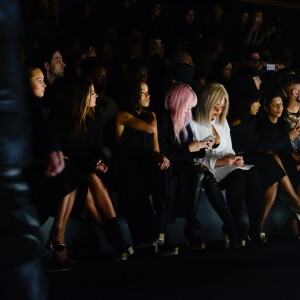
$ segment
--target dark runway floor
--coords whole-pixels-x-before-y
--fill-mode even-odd
[[[184,248],[179,255],[170,257],[158,257],[153,255],[152,249],[148,248],[137,249],[136,253],[126,262],[115,262],[111,253],[104,253],[98,256],[79,258],[76,264],[72,266],[71,270],[63,272],[46,273],[50,287],[49,300],[70,299],[141,299],[145,300],[152,299],[255,299],[273,300],[280,299],[300,299],[299,291],[300,241],[289,239],[279,239],[271,242],[267,246],[262,248],[252,247],[241,249],[226,250],[217,244],[210,243],[205,251],[188,253]]]

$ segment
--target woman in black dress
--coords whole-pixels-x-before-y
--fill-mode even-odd
[[[108,166],[103,161],[104,157],[102,150],[102,122],[101,115],[96,113],[94,109],[96,102],[96,95],[93,84],[83,77],[79,77],[67,86],[60,109],[56,117],[55,124],[59,136],[64,153],[83,175],[88,183],[87,195],[83,204],[79,209],[83,216],[92,219],[97,225],[103,229],[107,240],[115,250],[117,260],[127,260],[128,256],[133,253],[133,249],[124,240],[120,226],[118,222],[115,210],[108,191],[103,181],[104,177],[108,170]]]
[[[166,237],[167,209],[166,205],[168,196],[166,192],[166,188],[164,184],[170,163],[168,159],[160,153],[157,132],[156,115],[149,109],[150,99],[148,85],[144,82],[134,80],[129,85],[122,104],[116,118],[116,145],[114,155],[114,176],[120,204],[127,221],[134,244],[137,245],[154,241],[155,251],[160,252],[162,247],[158,248],[163,245],[169,244]],[[178,253],[178,247],[168,246],[168,251],[165,249],[170,255]],[[150,195],[152,195],[152,204]]]
[[[55,154],[54,149],[60,147],[57,142],[55,135],[46,119],[47,115],[43,105],[43,98],[46,86],[44,82],[44,76],[40,68],[33,66],[28,66],[28,74],[29,92],[32,99],[32,103],[34,115],[34,132],[38,131],[43,133],[39,135],[45,140],[45,143],[39,139],[35,144],[34,151],[35,164],[28,170],[28,174],[31,178],[33,197],[36,203],[40,216],[41,223],[45,222],[49,216],[53,216],[53,223],[49,233],[49,238],[47,242],[47,249],[54,253],[56,260],[62,265],[69,260],[65,240],[65,233],[66,225],[73,207],[74,201],[79,199],[79,190],[86,185],[81,175],[71,163],[69,160],[64,159],[62,151],[59,152],[64,163],[64,170],[59,174],[54,176],[49,170],[44,170],[44,158],[42,155],[44,149],[41,149],[41,145],[47,148],[51,153]]]

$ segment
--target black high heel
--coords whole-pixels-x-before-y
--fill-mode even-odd
[[[127,261],[130,256],[134,254],[134,252],[133,247],[128,244],[124,244],[124,247],[123,247],[119,249],[115,249],[115,260],[118,261]]]
[[[298,209],[292,205],[290,205],[290,208],[294,215],[296,219],[300,222],[300,211],[299,207]]]
[[[198,238],[197,239],[195,238],[191,238],[187,236],[186,237],[186,244],[188,249],[191,250],[205,250],[206,247],[206,243],[202,240]]]
[[[159,233],[157,238],[153,241],[154,251],[156,255],[158,252],[158,250],[159,246],[163,245],[165,241],[165,234],[163,233]]]
[[[238,240],[234,240],[230,239],[229,235],[225,234],[224,233],[224,238],[225,248],[228,249],[232,249],[244,247],[246,246],[246,240],[242,239]]]
[[[154,251],[155,255],[166,256],[178,255],[179,251],[179,247],[169,242],[168,239],[165,239],[165,234],[163,233],[159,233],[158,238],[154,240],[153,245],[154,247]]]
[[[115,218],[107,219],[103,229],[107,241],[111,244],[115,251],[115,257],[116,261],[126,261],[134,252],[133,247],[125,242],[120,226],[116,217]]]
[[[68,254],[66,254],[66,258],[62,259],[60,255],[63,251],[67,251],[66,245],[64,243],[57,241],[52,241],[49,239],[46,244],[45,248],[46,254],[50,253],[54,255],[54,261],[50,262],[46,265],[45,272],[49,272],[66,271],[70,270],[72,264],[76,263],[76,261],[75,260],[71,260],[68,256]]]

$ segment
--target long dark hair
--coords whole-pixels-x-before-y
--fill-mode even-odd
[[[120,109],[123,110],[127,111],[133,114],[135,114],[140,111],[142,110],[141,103],[140,104],[141,94],[141,83],[143,83],[139,80],[132,80],[128,85],[126,88],[126,91],[124,91],[124,97],[122,102],[120,105]]]
[[[89,107],[88,98],[92,82],[84,77],[79,77],[79,78],[68,83],[64,94],[62,107],[62,111],[67,122],[67,126],[66,128],[67,132],[67,136],[72,139],[76,139],[78,137],[82,134],[86,132],[86,119],[88,115],[94,120],[94,108]]]

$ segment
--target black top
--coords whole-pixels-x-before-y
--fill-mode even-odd
[[[263,135],[260,135],[258,132],[261,127],[259,127],[255,130],[251,123],[245,121],[231,128],[231,135],[233,148],[236,153],[243,155],[244,160],[246,164],[253,164],[258,171],[260,175],[263,188],[266,188],[277,182],[286,175],[284,171],[280,166],[276,160],[273,155],[266,154],[266,152],[271,149],[271,143],[268,143],[268,139],[264,139]]]
[[[85,173],[89,173],[95,170],[96,162],[100,159],[104,159],[104,156],[102,152],[102,122],[101,115],[96,113],[95,115],[95,119],[93,119],[89,116],[86,117],[86,131],[81,134],[81,136],[77,137],[75,140],[69,137],[67,132],[66,119],[62,117],[56,118],[55,122],[55,126],[60,138],[63,151],[66,156],[73,161],[73,162],[79,169]]]
[[[205,157],[205,149],[201,149],[200,151],[196,152],[190,152],[188,147],[189,143],[193,140],[193,135],[189,124],[186,127],[188,134],[186,141],[184,138],[183,133],[180,134],[180,138],[181,144],[175,139],[175,135],[172,122],[167,112],[166,111],[158,121],[158,133],[160,149],[161,153],[165,154],[169,158],[172,163],[194,163],[194,158],[199,157]]]

